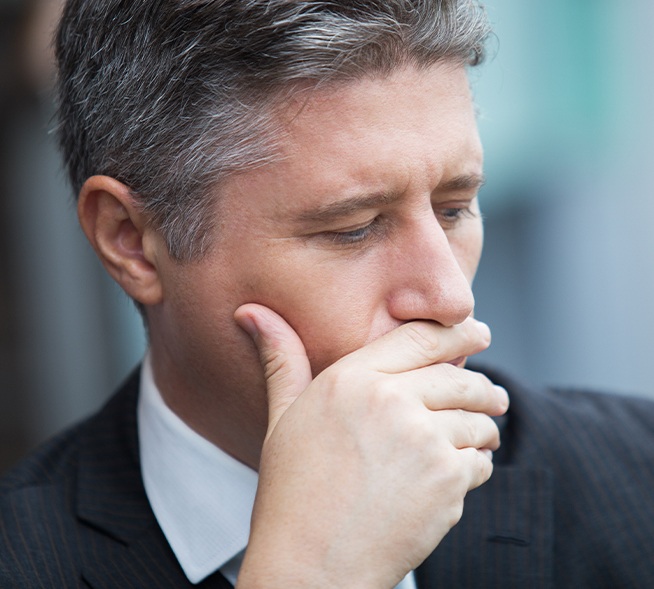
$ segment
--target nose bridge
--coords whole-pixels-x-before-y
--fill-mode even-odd
[[[446,233],[434,216],[428,221],[419,223],[413,231],[409,232],[408,242],[402,245],[402,254],[398,259],[394,291],[391,295],[391,313],[398,319],[405,321],[424,319],[436,321],[446,326],[454,325],[463,321],[473,312],[474,300],[470,284],[463,271],[451,246]]]

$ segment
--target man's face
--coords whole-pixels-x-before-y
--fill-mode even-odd
[[[314,92],[307,101],[288,108],[282,161],[231,178],[220,191],[214,248],[199,262],[183,265],[168,263],[163,271],[164,302],[150,316],[155,373],[164,392],[167,384],[224,396],[265,421],[265,397],[257,357],[249,338],[236,326],[232,314],[242,303],[255,302],[268,306],[285,318],[303,340],[315,374],[350,352],[409,320],[429,319],[447,326],[461,322],[473,312],[471,285],[482,249],[482,226],[476,196],[482,177],[482,154],[465,68],[441,63],[426,70],[402,69],[385,78],[368,79]]]

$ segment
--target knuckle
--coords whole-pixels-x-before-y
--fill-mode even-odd
[[[455,410],[455,418],[457,422],[459,446],[461,448],[469,447],[473,448],[494,447],[496,441],[499,441],[499,431],[494,421],[487,414],[470,412],[462,409]]]
[[[454,392],[459,403],[457,406],[466,406],[468,405],[467,401],[472,401],[472,397],[474,393],[474,388],[472,379],[470,379],[466,371],[446,363],[443,367],[450,389]]]
[[[448,384],[458,403],[458,407],[466,408],[472,411],[495,414],[501,414],[507,409],[508,397],[505,392],[500,392],[496,386],[483,374],[468,370],[464,370],[450,365],[443,365],[443,372],[448,381]]]
[[[320,381],[323,398],[324,401],[337,401],[343,396],[351,396],[352,389],[358,386],[361,381],[361,375],[357,372],[355,367],[346,363],[336,364],[321,373],[315,380]]]
[[[495,405],[495,398],[494,393],[489,393],[491,385],[487,377],[479,373],[468,371],[469,378],[465,379],[465,385],[467,388],[467,396],[477,410],[486,411]]]
[[[470,435],[474,430],[471,421],[471,414],[465,410],[458,407],[447,412],[456,426],[456,429],[462,438],[467,440],[470,439]]]
[[[285,365],[285,355],[280,349],[271,349],[264,355],[262,355],[261,360],[265,378],[269,380],[273,379],[278,376],[282,372]]]
[[[408,447],[417,448],[429,464],[436,464],[442,462],[442,448],[439,442],[437,429],[436,431],[431,420],[425,418],[423,414],[413,412],[404,417],[407,425],[407,443]]]
[[[493,471],[493,462],[486,457],[480,452],[476,451],[476,471],[478,475],[472,483],[471,488],[478,487],[489,480]]]
[[[406,337],[409,341],[413,351],[423,359],[432,362],[440,356],[442,343],[432,330],[430,330],[426,324],[419,322],[413,322],[404,327]]]
[[[414,448],[420,452],[429,451],[435,437],[434,429],[430,421],[428,412],[420,410],[421,406],[414,402],[412,397],[394,378],[376,378],[369,386],[367,394],[364,398],[366,413],[379,424],[385,424],[387,435],[398,436],[408,448]]]
[[[492,418],[484,414],[475,414],[474,419],[475,423],[473,428],[475,435],[475,447],[486,447],[495,440],[499,438],[499,430]]]
[[[493,428],[488,440],[485,446],[492,450],[496,450],[500,447],[501,443],[501,438],[499,429],[496,423],[492,421]]]
[[[448,480],[449,486],[453,489],[457,488],[456,481],[461,478],[461,464],[457,453],[451,447],[447,447],[447,451],[443,452],[440,460],[441,472]]]
[[[462,471],[466,472],[461,482],[463,487],[463,495],[468,491],[480,486],[490,479],[493,469],[493,462],[481,452],[475,448],[465,448],[458,451],[462,462]]]
[[[460,419],[464,430],[464,434],[466,439],[471,440],[471,445],[475,445],[478,440],[479,436],[479,425],[475,415],[463,410],[458,410]]]
[[[393,379],[387,377],[385,378],[377,378],[370,387],[370,391],[373,401],[384,406],[395,405],[400,398],[401,393]]]
[[[490,394],[489,389],[481,378],[486,379],[481,375],[469,370],[446,364],[438,364],[439,376],[439,381],[446,389],[452,408],[460,408],[475,411],[486,412],[492,408],[497,404],[495,400],[495,393]]]
[[[470,346],[480,338],[477,331],[474,327],[473,321],[467,321],[460,326],[460,336],[463,342],[466,346]]]

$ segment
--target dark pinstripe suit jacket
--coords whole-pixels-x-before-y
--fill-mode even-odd
[[[463,518],[415,574],[420,589],[429,588],[654,588],[654,403],[571,391],[532,391],[496,375],[490,376],[509,390],[513,406],[502,426],[503,445],[495,457],[495,471],[489,483],[467,495]],[[0,489],[0,589],[67,588],[157,589],[190,587],[154,519],[141,482],[138,458],[135,407],[139,378],[135,375],[98,415],[54,439],[7,475]],[[230,587],[218,573],[197,586],[201,588]]]

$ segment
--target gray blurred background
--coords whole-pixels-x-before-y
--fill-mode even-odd
[[[649,112],[654,101],[654,35],[654,3],[649,0],[549,0],[545,2],[491,0],[486,4],[497,34],[488,63],[472,75],[486,150],[488,183],[480,196],[486,219],[486,248],[475,287],[478,317],[492,325],[494,341],[483,359],[533,383],[568,384],[654,397],[652,367],[654,360],[654,205],[650,168],[654,152],[654,119]],[[107,279],[77,226],[72,201],[49,130],[52,126],[51,68],[48,53],[49,32],[58,9],[59,0],[0,0],[0,321],[0,472],[49,435],[96,409],[138,361],[146,345],[140,319],[125,296]]]

